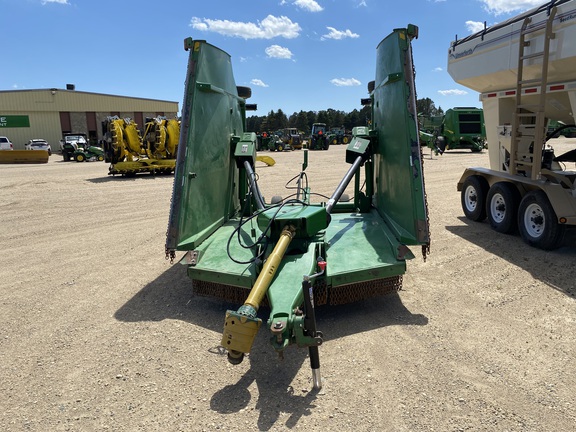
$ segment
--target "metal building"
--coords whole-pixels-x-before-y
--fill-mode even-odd
[[[8,137],[14,145],[14,149],[24,149],[24,145],[31,139],[40,138],[47,140],[51,145],[54,152],[60,150],[59,141],[64,133],[70,132],[85,133],[95,145],[102,137],[102,121],[113,114],[122,118],[129,117],[137,123],[139,128],[143,127],[146,118],[160,116],[164,116],[169,119],[176,117],[178,112],[178,102],[76,91],[74,85],[68,84],[65,89],[52,88],[46,89],[0,91],[0,135]]]

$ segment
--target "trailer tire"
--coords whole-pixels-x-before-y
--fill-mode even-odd
[[[469,220],[476,221],[483,221],[486,217],[486,199],[489,187],[485,178],[477,175],[471,175],[464,181],[461,193],[461,204],[465,215]]]
[[[541,190],[536,190],[527,193],[521,201],[518,212],[518,225],[521,236],[525,243],[544,250],[552,250],[558,248],[562,243],[566,229],[566,227],[557,222],[557,217],[545,193]]]
[[[516,231],[517,225],[517,219],[518,209],[521,197],[519,191],[513,183],[507,182],[499,182],[492,185],[489,190],[487,195],[486,206],[487,217],[491,227],[496,231],[502,233],[512,233]]]

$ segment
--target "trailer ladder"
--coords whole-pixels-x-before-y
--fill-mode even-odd
[[[515,97],[515,108],[512,129],[509,170],[511,174],[516,174],[520,171],[528,172],[527,167],[531,167],[531,177],[534,181],[539,177],[546,130],[545,107],[550,42],[555,36],[552,30],[553,21],[556,14],[556,8],[551,6],[544,33],[543,51],[525,54],[525,48],[530,46],[531,39],[527,40],[527,36],[541,30],[541,26],[529,28],[532,18],[526,17],[521,28],[519,43],[519,54],[517,74],[517,83]],[[523,79],[524,61],[542,58],[542,68],[540,78],[530,79]],[[540,86],[538,102],[534,104],[527,104],[523,98],[526,86]],[[531,160],[523,159],[519,153],[519,142],[528,139],[533,139],[533,149]],[[531,131],[532,127],[525,127],[528,125],[533,126],[533,133]]]

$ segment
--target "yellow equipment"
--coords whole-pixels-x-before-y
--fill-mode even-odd
[[[136,123],[131,118],[120,118],[116,116],[110,116],[103,123],[105,161],[110,163],[109,174],[120,174],[124,176],[132,176],[139,172],[162,173],[168,174],[174,171],[180,131],[180,122],[175,119],[168,120],[164,116],[146,120],[144,140],[141,136]]]
[[[272,157],[263,155],[258,155],[257,157],[256,155],[256,160],[264,163],[268,166],[272,166],[275,165],[275,161]]]
[[[146,153],[150,159],[175,159],[180,133],[180,122],[176,119],[169,120],[163,117],[157,117],[146,122],[144,136],[144,141]]]
[[[49,159],[49,155],[47,150],[2,150],[0,153],[0,164],[28,164],[47,163]]]

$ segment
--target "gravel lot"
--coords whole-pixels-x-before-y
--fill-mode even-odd
[[[324,388],[319,392],[312,391],[307,351],[291,347],[281,363],[268,343],[269,332],[261,329],[249,359],[232,367],[218,349],[225,311],[238,306],[194,295],[183,266],[164,260],[164,245],[173,176],[140,175],[128,179],[108,176],[106,163],[65,163],[55,154],[46,165],[0,165],[0,206],[2,258],[0,269],[0,431],[201,431],[206,430],[417,431],[573,431],[576,420],[576,314],[575,243],[550,253],[528,247],[519,237],[496,234],[487,223],[473,223],[464,219],[455,185],[466,166],[488,166],[488,155],[455,150],[433,158],[425,149],[425,172],[432,233],[431,254],[425,263],[416,248],[400,294],[339,307],[318,307],[318,327],[326,337],[320,351]],[[344,146],[332,146],[328,152],[310,152],[308,176],[313,191],[330,195],[345,171]],[[261,189],[267,198],[277,194],[287,195],[283,185],[301,170],[302,151],[269,154],[277,160],[275,167],[258,166]],[[556,148],[575,148],[576,140],[552,140]]]

